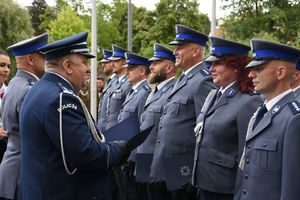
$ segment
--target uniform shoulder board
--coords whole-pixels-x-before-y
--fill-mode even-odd
[[[210,76],[211,74],[211,72],[207,69],[206,68],[202,68],[200,71],[201,74],[206,77],[206,76]]]
[[[147,85],[144,85],[143,87],[146,91],[151,90],[151,87]]]
[[[26,80],[28,81],[29,86],[33,86],[34,85],[36,81],[35,81],[31,79]]]
[[[292,101],[288,104],[290,109],[294,115],[295,114],[300,113],[300,103],[298,101],[294,100],[295,101]]]
[[[65,87],[60,83],[58,83],[58,85],[61,89],[63,93],[68,94],[73,94],[75,93],[71,90]]]
[[[250,96],[259,95],[260,95],[260,93],[256,91],[251,91],[248,93]]]

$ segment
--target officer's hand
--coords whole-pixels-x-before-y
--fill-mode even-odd
[[[127,142],[123,140],[119,140],[121,141],[114,141],[114,143],[118,144],[121,148],[121,152],[120,150],[121,156],[120,163],[119,163],[120,165],[125,163],[130,155],[130,153],[131,153],[129,149],[128,150]]]
[[[7,136],[7,134],[5,130],[2,128],[4,127],[0,127],[0,139],[2,139],[2,138]]]

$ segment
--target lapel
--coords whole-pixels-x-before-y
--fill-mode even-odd
[[[211,108],[210,106],[206,115],[210,115],[211,114],[217,109],[227,104],[230,98],[234,97],[238,92],[237,82],[236,84],[235,82],[232,86],[227,89],[226,90],[222,95],[218,101],[214,105],[214,101],[212,101],[211,106]],[[217,91],[215,94],[215,97],[213,99],[215,100],[217,95]]]
[[[122,107],[133,99],[137,94],[144,86],[147,82],[147,80],[144,80],[129,96],[128,94],[123,104],[122,103]]]
[[[204,66],[203,62],[202,62],[197,65],[186,75],[184,77],[180,82],[177,80],[169,97],[173,96],[174,94],[187,84],[188,80],[192,78],[196,73],[200,73],[200,71]]]
[[[113,85],[111,84],[115,84],[114,83],[117,79],[118,77],[115,75],[105,87],[104,86],[103,93],[104,93]]]
[[[169,88],[173,86],[176,81],[176,79],[174,78],[168,82],[160,89],[153,95],[150,96],[150,94],[148,99],[147,97],[147,100],[145,104],[145,108],[146,107],[153,102],[160,98],[165,92],[169,90]],[[154,91],[155,90],[151,91],[154,92]]]
[[[126,82],[127,78],[127,76],[125,76],[112,88],[112,92],[109,92],[109,97],[115,93],[121,92],[122,90],[121,91],[121,86]],[[117,79],[116,80],[117,82]]]
[[[260,133],[267,127],[271,124],[273,117],[277,115],[281,111],[284,106],[294,99],[294,97],[295,97],[293,92],[291,92],[289,93],[281,99],[271,108],[257,125],[253,131],[250,131],[249,135],[246,139],[246,141],[250,140],[251,139]]]
[[[295,90],[294,91],[294,92],[296,96],[300,96],[300,87]]]

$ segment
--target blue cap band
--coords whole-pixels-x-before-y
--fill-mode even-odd
[[[125,56],[124,52],[119,52],[115,51],[115,53],[114,51],[112,57],[118,57],[125,58]]]
[[[136,65],[143,65],[149,67],[151,63],[148,61],[141,60],[135,59],[127,59],[126,62],[127,64]]]
[[[154,56],[159,57],[166,58],[173,61],[175,60],[175,56],[166,52],[162,51],[154,51]]]
[[[104,59],[109,59],[107,58],[111,57],[111,54],[104,54]]]
[[[297,63],[298,60],[298,56],[294,54],[291,54],[284,51],[274,50],[255,50],[255,52],[253,54],[254,59],[256,58],[260,58],[264,59],[264,58],[268,59],[272,59],[276,60],[277,59],[290,61],[294,63]]]
[[[19,49],[13,49],[12,51],[14,56],[24,55],[27,54],[35,52],[38,52],[38,48],[39,48],[47,44],[46,41],[45,43],[41,43],[34,45],[30,45],[26,47],[23,47]]]
[[[205,46],[207,41],[207,40],[204,39],[193,35],[183,33],[180,33],[176,34],[176,39],[187,39],[195,42],[203,46]]]
[[[247,56],[249,52],[250,51],[244,48],[227,47],[223,47],[215,46],[217,47],[212,47],[211,52],[213,54],[228,54],[243,55]]]

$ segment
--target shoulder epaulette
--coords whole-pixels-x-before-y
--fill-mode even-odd
[[[151,87],[145,84],[143,87],[146,91],[151,90]]]
[[[32,86],[37,82],[31,79],[26,80],[28,81],[29,86]]]
[[[251,91],[248,93],[250,96],[259,95],[260,95],[260,93],[256,91]]]
[[[206,76],[210,76],[211,74],[211,72],[207,69],[206,68],[202,68],[200,71],[201,74],[206,77]]]
[[[294,100],[295,101],[292,101],[288,104],[290,109],[294,115],[295,114],[300,113],[300,103],[298,101]]]
[[[65,87],[60,83],[58,83],[58,85],[63,93],[68,94],[73,94],[75,93],[71,90]]]

